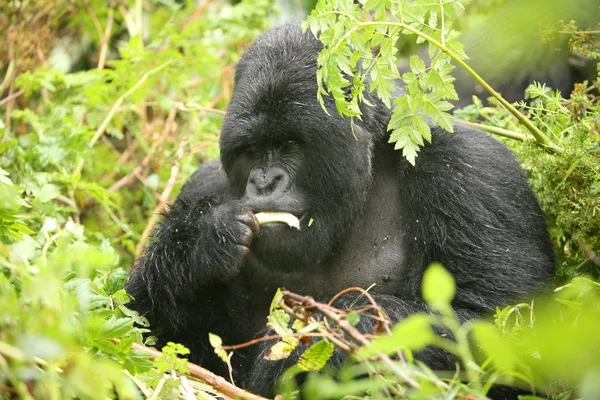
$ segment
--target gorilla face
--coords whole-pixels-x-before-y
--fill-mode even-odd
[[[255,212],[278,211],[288,212],[297,216],[302,224],[299,231],[277,223],[262,225],[260,235],[252,244],[253,255],[268,262],[269,266],[279,268],[304,269],[319,265],[330,253],[335,244],[346,231],[351,221],[361,210],[371,179],[371,149],[373,140],[360,125],[355,125],[353,133],[349,121],[338,115],[330,98],[326,105],[330,111],[328,116],[315,100],[317,94],[316,71],[316,54],[321,44],[308,33],[304,41],[289,35],[303,35],[300,28],[277,40],[289,40],[289,47],[271,46],[268,51],[252,57],[252,47],[238,66],[234,91],[221,134],[221,159],[229,180],[230,192]],[[308,41],[314,50],[294,48]]]

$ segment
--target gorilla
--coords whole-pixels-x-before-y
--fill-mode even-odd
[[[129,306],[148,318],[159,343],[179,342],[191,349],[190,360],[223,375],[227,367],[216,356],[208,341],[208,332],[220,335],[227,344],[243,343],[263,333],[270,302],[277,288],[285,288],[326,301],[348,286],[373,287],[371,292],[393,321],[427,309],[420,292],[423,271],[433,262],[440,262],[454,275],[458,290],[452,306],[463,321],[481,315],[539,288],[553,276],[554,256],[543,214],[516,159],[504,145],[480,131],[456,124],[454,134],[432,125],[432,143],[424,146],[414,167],[388,141],[387,124],[392,113],[375,96],[367,94],[369,105],[363,105],[362,119],[354,122],[337,114],[332,98],[325,98],[326,113],[317,100],[316,59],[322,44],[309,32],[303,33],[298,24],[285,24],[265,33],[248,49],[236,68],[235,87],[220,136],[220,159],[201,165],[185,184],[178,198],[154,232],[154,238],[131,273],[126,288],[134,299]],[[231,359],[236,382],[255,392],[267,395],[290,360],[268,361],[261,356],[267,345],[237,351]],[[299,231],[279,222],[258,225],[256,212],[287,212],[299,217]],[[418,356],[434,369],[454,369],[454,360],[441,350],[429,349]]]

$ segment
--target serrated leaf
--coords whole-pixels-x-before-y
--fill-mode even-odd
[[[293,332],[289,326],[290,316],[280,309],[277,309],[270,313],[267,318],[268,322],[267,325],[271,328],[278,334],[281,336],[287,336],[293,334]]]
[[[105,292],[109,295],[113,294],[120,290],[122,290],[128,278],[128,273],[122,268],[117,268],[109,273],[106,283]]]
[[[419,149],[418,145],[413,142],[409,140],[402,148],[403,156],[408,160],[410,164],[414,166],[415,165],[416,159]],[[396,145],[395,149],[399,149]]]
[[[334,345],[323,339],[311,345],[301,356],[298,362],[298,365],[302,370],[307,372],[312,371],[320,371],[331,357],[334,350]]]
[[[56,198],[60,193],[60,189],[57,185],[51,184],[45,184],[38,188],[32,188],[32,194],[36,197],[43,203],[47,202]]]
[[[411,70],[417,74],[419,74],[425,72],[426,68],[425,62],[417,55],[412,55],[409,60]]]
[[[430,14],[428,23],[429,27],[433,28],[437,28],[438,22],[438,15],[436,11],[432,10],[431,12],[430,10]]]
[[[135,324],[145,327],[149,327],[150,325],[148,319],[142,316],[137,312],[130,309],[123,305],[118,305],[119,310],[128,317],[132,318],[134,320]],[[102,297],[106,302],[107,298]]]
[[[133,349],[128,351],[125,357],[124,362],[124,366],[130,373],[134,374],[138,373],[142,373],[149,370],[152,366],[152,356],[144,351],[135,349]]]

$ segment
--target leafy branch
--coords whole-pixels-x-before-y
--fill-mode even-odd
[[[323,43],[324,47],[318,57],[317,79],[319,87],[319,101],[324,105],[323,96],[331,94],[335,100],[337,110],[341,115],[360,118],[359,102],[366,102],[365,90],[375,91],[382,102],[390,107],[394,100],[393,115],[388,125],[391,134],[389,139],[413,165],[420,147],[431,140],[431,130],[426,118],[452,133],[452,117],[448,112],[453,106],[446,100],[456,100],[457,96],[450,73],[455,67],[452,62],[462,67],[501,104],[530,131],[537,143],[552,152],[557,152],[562,150],[525,116],[499,94],[464,61],[467,57],[457,39],[460,34],[451,28],[451,21],[457,10],[462,10],[469,0],[442,0],[435,2],[401,0],[397,2],[386,0],[367,0],[359,6],[350,0],[321,1],[303,24],[304,29],[309,28]],[[417,43],[429,43],[430,67],[417,54],[410,57],[410,71],[401,76],[396,66],[397,56],[396,43],[402,36],[415,35]],[[406,96],[398,96],[392,81],[400,78],[405,83]],[[387,21],[390,15],[395,21]]]

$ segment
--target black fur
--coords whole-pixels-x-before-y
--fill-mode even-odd
[[[237,68],[235,88],[221,135],[221,159],[201,166],[188,182],[155,234],[126,286],[135,300],[130,306],[148,317],[154,334],[163,342],[169,340],[183,343],[191,349],[190,360],[224,375],[225,368],[208,343],[207,332],[219,334],[228,345],[253,339],[264,326],[269,304],[277,286],[327,300],[344,287],[376,285],[372,291],[395,322],[425,308],[420,292],[422,273],[431,262],[440,262],[454,275],[459,290],[453,305],[463,320],[477,316],[515,300],[548,281],[554,273],[553,252],[542,213],[517,162],[507,147],[479,131],[457,124],[454,135],[433,126],[433,143],[424,147],[413,167],[387,141],[386,127],[391,113],[377,99],[369,98],[373,106],[364,107],[362,120],[356,121],[353,136],[349,120],[338,115],[330,98],[326,100],[327,115],[316,100],[316,56],[321,44],[309,33],[303,34],[298,26],[290,23],[264,34],[243,56]],[[257,348],[237,352],[232,359],[236,381],[266,394],[286,364],[262,359]],[[300,232],[279,223],[258,226],[254,211],[287,211],[302,217]],[[454,368],[453,361],[442,351],[429,350],[420,357],[434,368]]]

